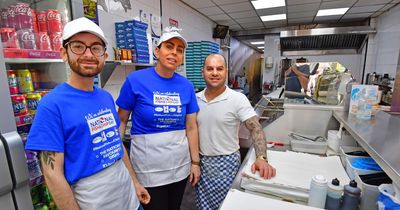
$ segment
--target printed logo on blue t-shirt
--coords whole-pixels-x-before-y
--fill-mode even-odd
[[[153,103],[155,107],[154,109],[155,111],[154,116],[155,126],[158,128],[168,128],[172,125],[175,125],[179,123],[183,116],[182,111],[180,94],[176,92],[162,92],[157,91],[153,92]]]

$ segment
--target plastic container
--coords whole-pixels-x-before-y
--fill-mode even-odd
[[[361,154],[366,151],[364,149],[360,147],[348,146],[341,146],[339,150],[340,160],[341,158],[342,165],[346,168],[347,163],[346,159],[350,159],[350,160],[357,157],[361,157],[357,154]],[[349,153],[351,154],[348,154]]]
[[[321,175],[317,175],[313,176],[311,181],[310,188],[308,203],[308,207],[309,206],[320,208],[324,208],[325,206],[327,191],[327,181],[325,177]]]
[[[341,206],[341,200],[343,192],[343,186],[340,185],[340,181],[336,178],[329,183],[328,184],[327,196],[326,198],[325,209],[332,210],[340,210]]]
[[[346,171],[348,175],[351,180],[355,179],[355,174],[356,172],[360,175],[372,174],[381,172],[383,171],[369,170],[365,169],[361,169],[353,167],[352,163],[354,162],[355,158],[349,159],[348,157],[347,160]],[[359,158],[364,158],[362,157],[356,157]],[[367,158],[369,157],[364,157]]]
[[[293,151],[304,152],[318,154],[326,154],[327,148],[327,142],[312,142],[300,140],[296,140],[292,139],[291,142],[291,147]]]
[[[383,172],[381,173],[372,174],[364,175],[360,175],[357,173],[355,173],[355,181],[360,184],[359,185],[361,192],[360,209],[365,210],[374,210],[378,209],[377,202],[379,194],[379,191],[378,186],[381,184],[386,184],[391,183],[391,179],[384,173]]]
[[[359,205],[358,207],[360,200],[361,190],[358,186],[357,188],[357,182],[353,180],[348,183],[350,184],[344,186],[344,190],[343,201],[342,205],[341,210],[357,210],[359,209]]]

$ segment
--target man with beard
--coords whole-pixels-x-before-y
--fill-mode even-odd
[[[145,204],[149,202],[150,197],[147,191],[138,181],[131,165],[126,151],[122,145],[121,135],[118,130],[120,121],[116,112],[113,98],[108,92],[93,86],[94,77],[102,71],[104,63],[108,56],[106,49],[107,41],[102,30],[94,23],[86,18],[80,18],[67,23],[63,31],[63,46],[60,50],[63,60],[68,63],[72,71],[68,81],[59,85],[41,100],[26,145],[26,149],[40,152],[41,164],[46,183],[59,209],[107,209],[112,210],[141,209],[139,201]]]

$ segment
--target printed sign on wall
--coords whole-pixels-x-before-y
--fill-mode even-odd
[[[84,17],[85,17],[91,20],[97,24],[98,26],[99,22],[98,17],[97,4],[97,0],[82,0],[83,4]]]
[[[173,26],[177,28],[179,28],[178,25],[179,25],[177,20],[171,19],[173,18],[169,18],[169,26]]]

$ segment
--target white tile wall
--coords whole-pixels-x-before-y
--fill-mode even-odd
[[[397,65],[397,60],[399,56],[400,48],[400,22],[398,21],[400,18],[400,5],[397,6],[377,17],[374,21],[377,32],[377,34],[370,36],[368,48],[365,77],[367,73],[377,72],[378,74],[389,73],[393,77],[395,76]]]

